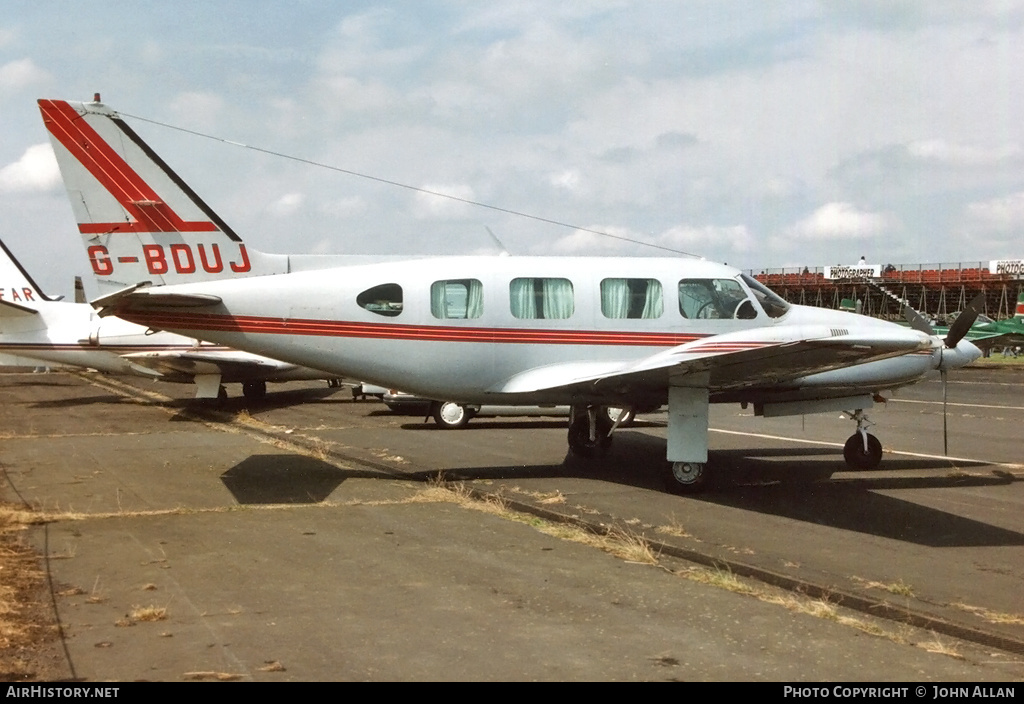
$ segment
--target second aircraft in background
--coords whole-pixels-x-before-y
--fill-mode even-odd
[[[83,367],[109,373],[137,375],[165,381],[197,384],[197,398],[216,398],[225,396],[224,383],[240,382],[246,399],[259,399],[265,394],[267,382],[319,379],[334,381],[330,374],[166,332],[154,332],[143,326],[113,317],[101,318],[90,305],[53,299],[44,294],[6,246],[0,241],[0,355],[7,355],[0,363]]]

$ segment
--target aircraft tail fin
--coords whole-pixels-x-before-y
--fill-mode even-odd
[[[1015,315],[1014,317],[1019,320],[1024,320],[1024,290],[1018,296],[1016,306]]]
[[[110,108],[100,103],[98,94],[94,103],[79,103],[44,99],[38,101],[97,283],[104,293],[145,281],[158,285],[281,273],[287,270],[287,257],[247,250],[240,237]]]
[[[4,243],[0,240],[0,302],[7,304],[8,310],[19,309],[34,311],[45,304],[54,302],[61,299],[48,297],[35,282]]]

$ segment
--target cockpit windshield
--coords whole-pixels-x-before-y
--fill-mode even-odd
[[[772,318],[777,318],[783,316],[790,308],[790,304],[755,279],[743,273],[741,277],[743,281],[750,289],[768,316]]]

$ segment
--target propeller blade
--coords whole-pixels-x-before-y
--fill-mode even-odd
[[[960,341],[968,332],[975,322],[982,309],[985,297],[985,293],[979,293],[957,317],[949,329],[945,341],[946,348],[955,348]]]
[[[908,305],[903,305],[903,315],[912,328],[931,336],[936,334],[934,329],[923,315]]]
[[[941,375],[943,402],[943,431],[944,455],[948,456],[948,443],[947,420],[947,371],[943,368],[940,373]]]

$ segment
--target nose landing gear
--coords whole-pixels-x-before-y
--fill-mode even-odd
[[[879,464],[882,456],[882,446],[879,440],[873,435],[867,432],[867,428],[872,424],[862,409],[857,409],[854,413],[846,413],[857,422],[857,430],[846,442],[844,446],[844,458],[850,467],[857,470],[868,470],[876,468]]]

